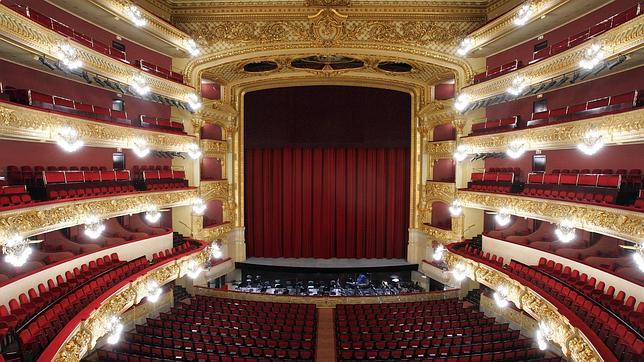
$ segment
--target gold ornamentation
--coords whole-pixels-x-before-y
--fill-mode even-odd
[[[503,152],[511,142],[516,139],[525,140],[529,150],[559,149],[573,147],[584,137],[589,130],[595,130],[605,135],[603,141],[607,144],[617,144],[641,141],[644,137],[644,109],[636,109],[636,110],[597,117],[576,121],[546,126],[530,128],[496,134],[462,137],[459,142],[469,148],[472,153]]]
[[[456,240],[460,242],[460,237],[453,232],[453,230],[447,230],[439,228],[423,223],[424,224],[420,224],[420,230],[427,235],[430,239],[438,241],[445,244],[450,243]]]
[[[577,328],[571,325],[567,318],[557,311],[555,307],[535,291],[520,283],[501,271],[454,253],[448,252],[444,258],[451,269],[458,264],[465,264],[468,271],[469,277],[473,280],[494,289],[503,284],[508,290],[508,299],[538,321],[542,321],[548,325],[553,332],[550,340],[560,346],[565,356],[570,358],[574,361],[585,362],[598,362],[603,361],[598,353],[582,332]]]
[[[454,200],[456,189],[455,183],[428,181],[427,181],[425,185],[425,190],[424,197],[428,202],[441,201],[449,204]]]
[[[322,9],[316,14],[309,17],[310,22],[311,22],[309,30],[314,40],[325,46],[329,46],[337,40],[342,39],[346,32],[345,21],[346,23],[347,16],[341,14],[334,9],[326,8],[328,9]]]
[[[573,71],[579,68],[579,61],[588,47],[593,45],[589,42],[574,47],[556,55],[522,68],[521,73],[526,79],[530,79],[532,85]],[[594,38],[594,42],[600,42],[607,45],[605,49],[605,59],[611,58],[620,54],[628,54],[641,48],[641,40],[644,36],[644,19],[637,17]],[[516,73],[510,73],[490,80],[463,88],[463,92],[467,93],[471,98],[472,102],[504,93],[511,84],[515,77]]]
[[[464,207],[469,207],[478,209],[498,211],[505,207],[514,215],[548,221],[554,223],[558,223],[562,220],[569,219],[573,221],[576,228],[599,233],[638,243],[644,242],[644,214],[640,212],[594,205],[580,204],[556,200],[531,198],[522,196],[473,192],[469,191],[457,191],[457,197]]]
[[[215,226],[202,229],[197,235],[198,238],[205,240],[210,242],[222,238],[226,234],[232,231],[232,224],[229,222],[223,224]]]
[[[225,141],[202,139],[201,142],[201,147],[205,157],[210,157],[218,159],[223,163],[226,159],[226,157],[228,150],[228,143]]]
[[[201,197],[205,200],[213,200],[211,199],[220,200],[227,200],[229,196],[230,186],[227,180],[219,180],[217,181],[201,181],[200,186],[200,191]]]
[[[64,202],[42,205],[34,204],[34,206],[0,212],[0,239],[2,243],[8,236],[17,233],[24,237],[40,234],[85,223],[88,215],[94,215],[101,219],[105,219],[123,215],[146,212],[152,204],[162,208],[189,205],[197,195],[196,189],[158,192],[148,192],[117,196],[77,200],[72,202]]]
[[[338,6],[350,6],[351,4],[351,0],[306,0],[305,2],[307,6],[323,6],[328,7],[333,6],[337,7]]]
[[[430,134],[434,128],[441,125],[450,123],[454,121],[456,114],[452,105],[453,101],[449,100],[450,101],[433,101],[424,106],[418,113],[419,119],[420,117],[419,127],[428,129]],[[431,140],[431,135],[426,138]]]
[[[449,159],[453,158],[453,154],[455,150],[456,145],[456,141],[441,141],[437,142],[428,142],[426,145],[426,152],[432,160],[443,159]]]
[[[186,152],[189,144],[194,143],[194,137],[182,135],[164,133],[138,128],[126,127],[83,119],[34,109],[14,104],[2,103],[0,107],[0,132],[3,136],[14,139],[55,142],[55,137],[57,130],[64,126],[72,125],[79,133],[85,144],[89,146],[127,148],[131,148],[135,139],[143,139],[152,150]]]

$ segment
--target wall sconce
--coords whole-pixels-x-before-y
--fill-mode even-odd
[[[566,219],[561,222],[555,230],[555,234],[562,243],[567,243],[575,239],[576,235],[575,232],[574,221]]]
[[[11,265],[15,267],[20,267],[24,265],[27,261],[32,252],[32,248],[29,245],[31,240],[22,238],[20,235],[17,234],[10,237],[5,243],[2,248],[2,250],[5,255],[4,260]]]
[[[494,217],[496,222],[499,226],[506,226],[510,223],[511,219],[511,215],[510,212],[511,211],[506,208],[502,208]]]
[[[74,128],[68,126],[64,126],[57,130],[55,138],[57,145],[67,152],[74,152],[78,150],[84,146],[84,142],[80,138],[79,132]]]
[[[135,138],[132,144],[132,150],[135,154],[137,157],[142,158],[146,157],[150,152],[151,151],[146,140],[142,138]]]
[[[513,23],[517,26],[522,26],[526,24],[530,19],[533,15],[535,11],[535,7],[531,1],[526,1],[519,9],[517,14],[513,20]]]
[[[120,339],[123,328],[122,324],[117,316],[112,316],[108,322],[107,325],[108,334],[107,343],[113,345],[117,343]]]
[[[462,212],[462,208],[461,203],[459,200],[454,200],[451,204],[449,208],[450,216],[455,217],[456,217],[460,216]]]
[[[216,259],[220,259],[223,255],[223,253],[219,244],[215,241],[213,241],[210,247],[210,253],[212,258]]]
[[[147,21],[144,17],[142,12],[141,11],[138,7],[134,5],[131,5],[127,8],[126,13],[129,19],[133,22],[136,27],[142,27],[146,25],[147,25]]]
[[[493,298],[496,304],[499,308],[506,308],[509,304],[509,302],[507,298],[508,294],[508,290],[507,289],[504,285],[500,285],[493,294]]]
[[[457,281],[463,281],[467,276],[467,270],[465,265],[463,264],[457,264],[452,271],[452,273]]]
[[[460,162],[464,160],[468,157],[469,154],[467,146],[463,145],[458,145],[453,155],[454,159],[458,162]]]
[[[192,57],[196,57],[197,56],[201,53],[201,51],[194,39],[188,39],[186,42],[186,46],[187,50]]]
[[[441,243],[435,250],[432,256],[433,260],[437,261],[441,261],[443,259],[445,250],[444,246]]]
[[[195,198],[192,203],[192,210],[195,214],[199,215],[203,215],[203,214],[207,208],[207,206],[203,199],[199,198]]]
[[[543,351],[547,349],[547,339],[551,336],[552,332],[545,322],[543,320],[539,322],[539,326],[537,331],[536,334],[536,338],[539,349]]]
[[[134,92],[140,96],[144,96],[148,95],[151,91],[151,89],[146,78],[141,74],[135,74],[132,79],[130,86],[130,87]]]
[[[644,245],[639,245],[635,250],[633,256],[635,263],[639,270],[644,273]]]
[[[153,223],[159,221],[161,217],[161,213],[156,206],[152,206],[145,214],[145,218],[148,222]]]
[[[152,302],[150,303],[155,303],[159,300],[160,296],[162,293],[162,287],[161,289],[156,281],[150,281],[146,287],[147,295],[146,297],[147,301]]]
[[[104,224],[95,216],[90,216],[85,224],[84,229],[84,234],[92,239],[97,239],[102,233],[106,228]]]
[[[586,133],[579,144],[577,144],[577,148],[582,152],[587,155],[593,155],[599,151],[604,145],[603,139],[603,135],[598,131],[594,130],[590,130],[586,132]]]
[[[201,157],[202,153],[202,152],[198,144],[194,143],[187,145],[187,154],[188,154],[190,158],[195,160]]]
[[[75,70],[80,68],[83,66],[83,62],[79,58],[78,54],[77,49],[73,46],[67,41],[63,41],[58,44],[54,50],[55,55],[58,60],[69,70]]]
[[[468,37],[461,41],[457,50],[456,51],[457,55],[461,56],[462,57],[466,56],[469,51],[473,48],[474,42],[472,38]]]
[[[460,93],[456,98],[454,104],[455,109],[459,112],[461,112],[465,110],[470,104],[471,100],[471,96],[465,93]]]
[[[513,159],[517,159],[519,158],[525,153],[526,149],[526,144],[524,141],[520,140],[513,140],[508,146],[506,153],[509,157]]]
[[[598,42],[593,42],[589,47],[585,49],[582,55],[582,58],[579,62],[579,66],[584,69],[590,70],[594,68],[603,60],[605,55],[604,46]]]
[[[195,112],[202,108],[202,104],[201,99],[198,94],[194,93],[189,93],[186,97],[189,107],[191,111]]]
[[[508,93],[513,96],[517,96],[523,93],[528,86],[529,86],[528,81],[524,76],[518,75],[512,80],[511,85],[511,86],[506,89],[507,93]]]
[[[203,269],[201,267],[195,260],[190,260],[188,263],[187,269],[187,273],[188,277],[192,279],[196,279],[199,276]]]

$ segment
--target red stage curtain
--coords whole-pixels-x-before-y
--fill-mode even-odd
[[[409,210],[409,148],[280,148],[276,149],[245,149],[245,217],[247,252],[249,256],[261,257],[368,258],[405,258]]]

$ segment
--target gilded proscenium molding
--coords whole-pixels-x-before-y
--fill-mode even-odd
[[[201,139],[201,147],[204,157],[209,157],[218,159],[223,162],[225,161],[228,150],[228,142],[219,140]]]
[[[486,265],[453,253],[447,252],[445,261],[451,269],[460,263],[465,266],[467,276],[471,279],[495,290],[502,285],[506,287],[508,291],[507,299],[511,301],[519,308],[523,310],[538,321],[543,321],[553,333],[549,340],[559,346],[566,357],[570,357],[573,361],[586,362],[599,362],[603,360],[584,334],[577,328],[571,325],[568,319],[563,315],[550,303],[538,293],[508,276],[507,274]]]
[[[122,288],[100,304],[95,310],[91,312],[88,318],[80,323],[70,334],[68,338],[57,352],[54,361],[80,361],[84,355],[95,347],[98,339],[110,332],[106,329],[108,322],[112,316],[119,316],[129,308],[138,303],[146,296],[148,283],[154,281],[159,285],[163,285],[171,281],[182,277],[187,274],[190,263],[194,261],[201,265],[209,259],[209,253],[202,249],[193,253],[149,271]]]
[[[91,121],[85,119],[67,116],[60,114],[38,110],[8,103],[0,103],[0,137],[10,139],[55,142],[57,130],[64,126],[71,126],[75,128],[86,145],[90,146],[124,148],[132,148],[136,139],[144,139],[152,150],[186,152],[189,144],[194,143],[194,137],[185,135],[171,134],[132,127],[126,127],[117,125]]]
[[[201,197],[205,200],[226,200],[229,198],[230,186],[228,180],[218,180],[216,181],[201,181],[199,188]]]
[[[79,200],[41,205],[37,203],[33,206],[0,212],[0,243],[4,242],[8,237],[17,233],[24,237],[45,233],[67,227],[84,224],[89,216],[94,215],[100,219],[106,219],[124,215],[144,212],[154,205],[160,208],[165,208],[192,204],[192,200],[198,196],[196,189],[185,189],[184,190],[157,192],[145,192],[108,197],[83,199]]]
[[[226,138],[231,139],[238,128],[237,123],[238,113],[235,107],[220,100],[215,101],[205,101],[203,108],[199,111],[198,115],[202,121],[202,122],[215,124],[221,127]]]
[[[194,88],[138,70],[137,68],[95,51],[78,43],[71,42],[77,52],[78,57],[83,63],[83,69],[102,75],[121,83],[130,84],[134,75],[140,75],[145,78],[152,92],[164,96],[186,102],[186,96],[195,92]],[[0,6],[0,36],[5,41],[36,54],[44,54],[56,60],[55,52],[57,45],[63,42],[70,42],[67,38],[25,17],[5,6]]]
[[[478,48],[514,31],[516,31],[517,26],[513,23],[520,9],[520,5],[496,18],[470,33],[467,37],[472,39],[472,49]],[[541,16],[545,15],[560,6],[568,2],[570,0],[532,0],[531,4],[534,6],[534,13],[531,17],[531,20],[539,19]]]
[[[519,216],[543,220],[553,223],[558,223],[565,219],[573,222],[575,228],[603,234],[638,243],[644,243],[644,213],[640,212],[591,204],[580,204],[556,200],[532,198],[515,195],[493,194],[459,190],[456,196],[463,206],[478,209],[498,211],[505,207],[511,214]]]
[[[187,45],[191,37],[187,34],[143,8],[139,7],[142,17],[148,23],[139,31],[145,31],[154,35],[158,38],[188,53]],[[89,0],[89,1],[106,10],[133,24],[127,14],[129,7],[135,4],[131,1],[127,0]]]
[[[464,137],[460,139],[459,144],[465,145],[470,153],[504,152],[513,140],[520,139],[525,141],[527,150],[536,150],[570,148],[575,147],[589,130],[595,130],[604,135],[603,142],[608,145],[638,142],[644,139],[644,108],[631,111],[618,113],[576,121],[499,133]]]
[[[641,48],[644,35],[644,17],[639,16],[596,37],[591,41],[586,42],[563,52],[505,75],[463,88],[462,92],[470,96],[472,102],[484,99],[504,93],[510,86],[515,77],[519,74],[527,79],[530,84],[536,84],[573,71],[579,68],[579,62],[588,48],[595,42],[604,44],[605,60],[615,56],[629,54]]]
[[[420,109],[417,114],[419,118],[419,131],[426,140],[432,140],[432,133],[434,128],[441,125],[453,122],[457,114],[453,107],[453,100],[441,100],[437,101],[434,101],[427,104]]]

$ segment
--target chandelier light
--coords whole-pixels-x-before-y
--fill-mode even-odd
[[[576,235],[575,233],[574,222],[571,220],[566,219],[561,222],[555,230],[555,234],[562,243],[567,243],[575,239]]]
[[[585,49],[582,55],[582,59],[579,61],[579,65],[581,68],[589,70],[594,68],[603,60],[605,55],[604,46],[598,42],[593,42],[589,47]]]
[[[453,155],[454,159],[458,162],[460,162],[466,159],[469,153],[467,147],[464,145],[458,145]]]
[[[207,206],[203,199],[199,198],[195,198],[192,203],[192,212],[198,215],[203,215],[203,214],[207,208]]]
[[[604,146],[603,135],[599,132],[595,130],[589,130],[584,136],[579,144],[577,144],[577,148],[582,152],[587,155],[593,155],[596,153]]]
[[[113,315],[108,322],[107,325],[108,334],[107,343],[113,345],[117,343],[120,339],[123,330],[123,326],[118,317]]]
[[[452,271],[452,273],[457,281],[463,281],[467,276],[467,270],[464,264],[457,264]]]
[[[97,239],[102,233],[106,228],[104,224],[95,216],[91,216],[87,221],[84,227],[84,234],[92,239]]]
[[[551,331],[544,321],[540,321],[539,324],[538,329],[536,333],[536,338],[539,349],[543,351],[547,349],[547,340],[551,333]]]
[[[450,215],[453,217],[457,217],[461,215],[462,211],[462,209],[461,202],[458,200],[454,200],[451,204],[449,208]]]
[[[64,126],[59,129],[56,133],[56,142],[61,148],[67,152],[74,152],[78,150],[83,147],[84,143],[80,138],[79,132],[74,128],[68,126]]]
[[[507,289],[504,285],[500,285],[493,294],[493,298],[496,304],[499,308],[506,308],[509,304],[509,302],[507,298],[508,294],[508,290]]]
[[[513,21],[516,26],[522,26],[526,24],[534,14],[535,10],[535,6],[530,2],[532,1],[527,1],[520,7]]]
[[[194,93],[191,93],[186,96],[186,99],[188,103],[190,109],[194,112],[198,111],[202,107],[202,103],[200,98],[198,94]]]
[[[194,260],[190,260],[187,267],[187,273],[188,277],[192,279],[196,279],[200,274],[202,270],[201,266]]]
[[[460,112],[464,111],[470,104],[471,100],[471,96],[465,93],[460,93],[456,98],[454,104],[455,109]]]
[[[148,222],[153,223],[159,221],[161,217],[161,213],[158,209],[158,208],[154,206],[155,207],[150,208],[145,214],[145,218]]]
[[[28,239],[24,239],[19,235],[16,234],[9,238],[5,243],[3,247],[3,252],[5,255],[4,260],[8,263],[15,267],[20,267],[24,265],[27,261],[32,252]]]
[[[137,138],[133,141],[132,145],[132,149],[136,156],[140,158],[143,158],[147,156],[150,152],[151,151],[146,140],[142,138]]]
[[[215,259],[220,259],[223,255],[223,253],[220,246],[217,242],[213,242],[211,245],[210,250],[211,257]]]
[[[144,96],[148,95],[151,91],[151,89],[146,78],[142,74],[138,73],[139,74],[134,75],[131,82],[130,87],[134,92],[140,96]]]
[[[444,255],[445,249],[443,245],[441,243],[435,250],[432,256],[433,260],[438,261],[442,260]]]
[[[511,85],[511,86],[506,89],[507,92],[513,96],[517,96],[523,93],[525,90],[529,85],[527,80],[524,76],[518,75],[512,80]]]
[[[500,226],[506,226],[510,223],[511,219],[511,216],[509,210],[505,208],[503,208],[494,216],[496,223]]]
[[[520,140],[513,140],[508,146],[506,153],[509,157],[513,159],[517,159],[519,158],[525,153],[526,149],[526,144],[524,141]]]
[[[636,265],[640,271],[644,273],[644,245],[639,245],[636,249],[633,255],[633,259],[634,259]]]
[[[198,56],[201,52],[201,51],[194,39],[188,39],[186,42],[186,47],[190,55],[194,57]]]
[[[194,143],[187,145],[187,154],[188,154],[190,158],[195,160],[202,156],[202,152],[198,144]]]
[[[133,22],[136,27],[142,27],[146,25],[147,25],[147,21],[144,17],[142,12],[141,11],[138,7],[134,5],[131,5],[127,8],[126,13],[129,19]]]
[[[73,46],[67,41],[63,41],[58,44],[54,50],[55,55],[58,60],[69,70],[75,70],[80,68],[83,66],[83,62],[79,58],[78,54],[77,49]]]
[[[468,37],[464,39],[463,39],[459,45],[458,49],[456,51],[457,55],[461,56],[462,57],[466,56],[469,51],[473,48],[474,42],[472,38]]]
[[[155,303],[159,300],[160,296],[162,293],[162,288],[160,288],[157,282],[153,281],[150,281],[146,287],[147,291],[147,295],[146,297],[147,301],[152,302],[150,303]]]

